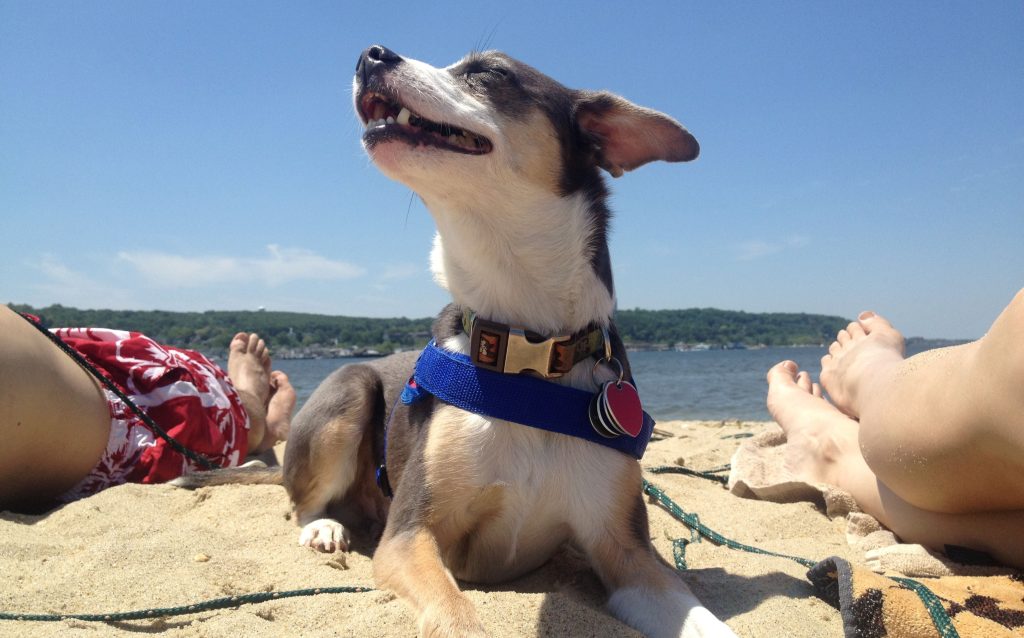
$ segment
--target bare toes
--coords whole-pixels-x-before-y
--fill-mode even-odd
[[[249,334],[244,332],[239,332],[233,336],[229,345],[229,350],[244,351],[247,347],[249,339]]]
[[[849,324],[846,329],[852,339],[856,340],[863,337],[866,334],[863,328],[859,322],[856,321]]]
[[[808,393],[812,393],[812,386],[813,386],[810,375],[806,371],[802,371],[797,374],[796,381],[797,386]]]
[[[766,376],[769,384],[771,384],[774,378],[778,378],[781,380],[787,378],[792,380],[798,371],[798,367],[796,363],[790,360],[786,360],[779,363],[774,366],[768,371]]]

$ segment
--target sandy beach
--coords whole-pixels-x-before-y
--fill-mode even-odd
[[[372,586],[371,561],[365,550],[333,555],[318,554],[297,545],[298,532],[283,488],[272,486],[223,486],[190,492],[167,486],[123,485],[40,516],[0,514],[0,611],[32,613],[99,613],[184,605],[224,596],[315,587]],[[174,637],[321,636],[395,637],[416,635],[414,618],[405,604],[387,592],[311,595],[169,618],[116,623],[0,621],[0,636],[126,636],[150,632]],[[742,637],[839,637],[843,635],[840,612],[815,596],[802,566],[789,560],[741,552],[703,542],[687,547],[688,570],[681,575],[708,607]],[[492,636],[638,636],[604,611],[604,589],[579,554],[569,547],[536,572],[498,588],[463,585]],[[812,503],[778,504],[738,498],[717,483],[691,476],[649,473],[645,475],[687,511],[698,513],[703,523],[731,539],[762,548],[818,560],[832,555],[858,560],[844,538],[845,520],[831,521]],[[698,471],[726,464],[745,434],[761,432],[768,423],[674,421],[658,425],[672,436],[652,442],[642,463],[646,467],[682,463]],[[672,538],[689,537],[689,531],[658,505],[649,503],[652,537],[660,554],[672,561]]]

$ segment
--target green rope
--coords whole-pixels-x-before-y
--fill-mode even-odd
[[[918,596],[928,611],[941,638],[959,638],[959,634],[942,604],[941,600],[925,585],[913,579],[902,577],[888,577],[893,580],[913,590]]]
[[[233,608],[245,604],[261,603],[267,601],[295,597],[340,593],[360,593],[374,591],[368,587],[346,586],[313,588],[275,592],[264,592],[219,598],[183,606],[147,609],[135,611],[100,614],[25,614],[0,612],[0,620],[31,621],[60,621],[72,619],[84,621],[113,622],[149,619],[161,617],[191,614],[220,609]]]
[[[702,478],[723,484],[727,484],[728,480],[727,476],[718,476],[721,472],[730,470],[728,465],[721,467],[703,471],[694,470],[681,466],[674,465],[672,466],[658,466],[646,469],[653,474],[664,474],[668,473],[675,474],[682,474]]]
[[[818,562],[794,556],[765,550],[731,540],[700,523],[698,516],[684,511],[660,489],[643,478],[643,492],[651,496],[677,519],[701,537],[706,538],[714,544],[750,553],[767,555],[790,559],[808,568],[814,566]]]

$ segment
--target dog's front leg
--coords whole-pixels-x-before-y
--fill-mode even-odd
[[[459,589],[451,573],[443,564],[437,540],[432,532],[424,526],[411,527],[393,533],[389,524],[373,558],[375,580],[380,587],[392,590],[411,604],[418,614],[418,635],[422,638],[478,638],[486,634],[471,602]]]
[[[638,489],[633,497],[625,496],[607,512],[605,524],[577,534],[577,538],[590,560],[591,564],[610,592],[608,606],[613,615],[651,638],[736,638],[734,633],[706,609],[675,572],[659,559],[650,543],[647,514],[643,500]],[[635,471],[639,488],[639,466]]]

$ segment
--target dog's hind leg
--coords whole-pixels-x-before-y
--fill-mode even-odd
[[[647,513],[640,491],[641,481],[639,464],[631,463],[620,483],[636,488],[618,490],[616,502],[608,503],[602,514],[607,517],[603,525],[595,521],[589,528],[576,531],[577,540],[587,554],[593,567],[610,592],[608,606],[614,616],[651,638],[736,638],[734,633],[706,609],[675,572],[658,557],[650,543]]]
[[[328,516],[328,505],[340,499],[349,489],[354,482],[357,470],[357,453],[360,435],[358,428],[349,423],[339,420],[328,423],[328,427],[339,430],[337,444],[326,449],[315,446],[310,458],[310,466],[316,468],[298,480],[299,471],[293,472],[287,485],[294,504],[296,522],[302,528],[298,544],[323,552],[347,551],[349,536],[340,521]]]
[[[382,401],[381,383],[376,371],[367,366],[351,365],[336,372],[325,380],[296,417],[286,446],[284,464],[284,483],[293,503],[297,524],[302,527],[299,543],[322,552],[345,551],[348,547],[348,533],[340,521],[327,515],[331,505],[339,505],[345,510],[346,520],[383,524],[387,509],[387,503],[374,484],[373,429],[381,426]],[[372,493],[365,489],[367,483],[372,487]]]

